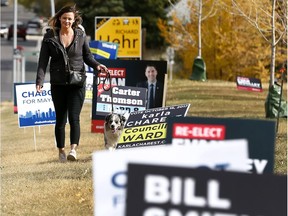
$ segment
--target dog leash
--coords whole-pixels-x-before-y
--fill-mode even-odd
[[[102,77],[99,78],[97,82],[97,86],[99,86],[102,82],[102,87],[104,91],[108,91],[111,90],[110,93],[111,100],[112,112],[113,113],[114,111],[113,98],[111,84],[112,86],[111,81],[111,76],[109,72],[99,72],[101,73],[105,73],[105,75],[104,79],[101,79]],[[107,87],[105,87],[106,82],[108,79],[109,83],[108,82]]]

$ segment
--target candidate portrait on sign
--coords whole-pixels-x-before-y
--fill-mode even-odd
[[[157,81],[157,77],[158,73],[156,67],[153,65],[147,65],[145,69],[145,75],[147,79],[147,80],[140,82],[139,81],[136,85],[136,87],[140,87],[147,88],[147,104],[146,108],[148,109],[158,107],[162,107],[163,93],[164,86],[162,82]]]

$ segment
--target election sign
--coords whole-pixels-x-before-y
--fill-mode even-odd
[[[261,80],[256,78],[251,78],[239,76],[237,76],[236,81],[237,85],[237,89],[251,91],[257,92],[261,92],[263,91],[261,83]]]
[[[107,215],[124,216],[126,199],[126,188],[131,182],[127,182],[127,163],[143,163],[153,165],[160,165],[180,167],[200,167],[209,169],[233,171],[245,171],[246,168],[245,163],[248,157],[248,150],[247,141],[243,139],[241,140],[226,140],[216,145],[184,146],[176,146],[168,145],[156,146],[148,148],[132,148],[121,151],[108,151],[104,150],[94,152],[92,156],[94,207],[94,215],[97,216]]]
[[[93,94],[93,90],[94,74],[94,69],[90,67],[86,64],[84,62],[84,65],[86,73],[86,89],[85,98],[85,102],[92,102]]]
[[[135,147],[152,146],[165,144],[167,123],[166,124],[166,119],[173,116],[180,117],[186,116],[190,106],[190,104],[185,104],[181,105],[171,106],[158,108],[143,110],[145,111],[131,112],[127,120],[121,136],[118,142],[116,149],[119,149]]]
[[[232,172],[227,172],[202,169],[162,166],[139,164],[128,164],[128,178],[126,216],[153,216],[157,215],[190,216],[241,216],[287,216],[287,176],[265,175],[261,175]]]
[[[118,58],[137,58],[141,59],[142,56],[141,51],[141,17],[95,17],[95,40],[110,42],[119,44],[118,51]]]
[[[14,92],[14,107],[13,108],[14,114],[17,114],[18,112],[17,102],[16,87],[18,85],[33,84],[30,82],[21,83],[23,82],[19,83],[14,83],[13,90],[14,88],[13,94]]]
[[[92,102],[93,94],[93,86],[94,74],[91,72],[86,72],[86,77],[87,75],[86,82],[86,89],[85,98],[85,102]]]
[[[111,113],[112,111],[116,113],[123,114],[138,111],[145,110],[146,100],[146,93],[147,89],[145,88],[132,87],[124,86],[115,86],[113,87],[107,91],[104,90],[98,91],[97,100],[97,110],[100,115],[104,115],[108,113]]]
[[[118,48],[118,44],[116,43],[107,42],[101,41],[91,41],[89,42],[90,48],[90,50],[93,55],[95,59],[117,59]]]
[[[98,73],[97,76],[94,76],[93,89],[92,112],[92,116],[91,131],[98,133],[103,133],[104,129],[104,120],[107,115],[111,113],[111,109],[106,105],[104,110],[103,106],[98,106],[98,102],[106,104],[107,101],[101,101],[105,98],[100,99],[99,97],[103,94],[107,99],[111,92],[108,90],[114,87],[124,86],[131,87],[136,87],[138,83],[147,80],[147,78],[145,75],[145,70],[147,66],[153,65],[157,70],[157,81],[162,85],[164,90],[159,93],[159,99],[161,107],[164,106],[165,100],[165,93],[166,85],[165,80],[167,72],[167,61],[143,60],[120,60],[102,59],[97,61],[101,63],[108,66],[109,78],[106,73]],[[125,107],[126,111],[130,112],[135,111],[134,107]]]
[[[274,166],[274,159],[275,129],[275,121],[269,120],[260,120],[228,118],[214,118],[188,117],[184,118],[180,117],[181,118],[169,118],[167,121],[167,135],[166,142],[175,145],[192,145],[207,144],[218,140],[235,139],[239,139],[244,138],[248,140],[249,148],[249,156],[248,167],[251,172],[259,174],[266,173],[272,173]]]
[[[34,126],[44,125],[55,124],[56,120],[55,119],[55,112],[54,107],[51,96],[50,83],[44,83],[43,87],[41,92],[37,92],[34,84],[16,85],[17,106],[18,108],[18,117],[19,127],[23,127]]]

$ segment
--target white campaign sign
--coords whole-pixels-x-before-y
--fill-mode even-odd
[[[56,116],[52,100],[50,87],[50,83],[44,83],[43,87],[41,92],[37,92],[36,89],[35,84],[25,84],[16,86],[16,93],[18,112],[18,117],[19,127],[37,126],[55,124],[56,120]]]
[[[90,103],[92,102],[93,94],[93,84],[94,74],[91,72],[86,72],[86,77],[87,75],[86,82],[86,87],[85,102],[90,102]]]
[[[216,170],[241,171],[246,172],[247,170],[248,148],[247,140],[243,139],[231,140],[219,141],[205,145],[185,146],[178,146],[166,145],[143,148],[135,148],[122,150],[110,151],[104,150],[93,153],[93,175],[94,197],[94,216],[124,216],[125,212],[126,186],[126,181],[127,163],[137,163],[153,165],[160,165],[182,167],[192,167],[190,168],[204,167]]]

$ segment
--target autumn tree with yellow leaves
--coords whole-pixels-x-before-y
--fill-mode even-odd
[[[276,64],[276,58],[280,59],[279,58],[279,54],[277,57],[277,46],[281,49],[281,43],[287,43],[286,37],[287,29],[287,21],[288,15],[287,8],[287,1],[283,0],[265,0],[267,1],[259,0],[250,0],[248,5],[244,0],[231,0],[232,7],[233,13],[237,14],[247,20],[249,24],[253,26],[267,43],[270,47],[270,82],[270,86],[274,85],[274,81]]]
[[[260,78],[263,81],[269,81],[270,47],[259,33],[253,26],[249,25],[245,19],[238,14],[232,13],[233,6],[230,0],[203,0],[202,9],[202,15],[209,14],[211,15],[201,22],[202,56],[206,64],[207,75],[208,79],[217,79],[234,81],[237,75]],[[182,69],[176,74],[180,77],[187,78],[191,74],[193,61],[199,52],[198,41],[198,17],[196,12],[198,6],[197,1],[189,1],[188,8],[190,12],[190,21],[183,22],[176,12],[172,15],[170,23],[159,19],[158,26],[167,43],[175,49]],[[248,4],[251,1],[241,1]],[[213,13],[210,12],[213,7]]]

